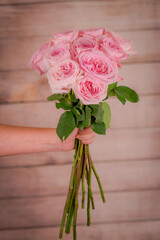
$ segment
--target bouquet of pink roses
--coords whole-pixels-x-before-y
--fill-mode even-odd
[[[48,81],[52,91],[52,95],[48,97],[48,101],[57,101],[56,105],[57,109],[61,108],[66,110],[61,116],[57,128],[57,134],[62,142],[69,136],[76,127],[80,129],[86,128],[91,126],[92,130],[98,134],[105,134],[110,125],[111,114],[109,106],[105,100],[112,96],[116,96],[124,105],[126,101],[134,102],[138,102],[139,98],[135,91],[125,86],[117,86],[117,83],[123,79],[119,74],[119,69],[121,66],[120,61],[128,58],[130,54],[135,54],[131,42],[110,31],[105,31],[105,28],[96,29],[73,31],[69,31],[65,33],[57,33],[50,41],[46,43],[32,56],[30,64],[32,68],[36,70],[40,75],[47,73]],[[65,205],[60,229],[59,238],[62,239],[64,225],[66,233],[70,233],[71,225],[73,225],[73,238],[75,240],[77,236],[76,232],[76,228],[78,205],[78,194],[80,183],[82,187],[82,208],[84,208],[85,198],[85,179],[87,183],[87,225],[90,225],[90,205],[94,210],[94,201],[91,186],[91,173],[93,172],[97,180],[103,202],[105,202],[105,198],[99,177],[94,166],[89,150],[89,146],[76,139],[75,142],[75,151],[74,160],[72,166],[69,188]]]

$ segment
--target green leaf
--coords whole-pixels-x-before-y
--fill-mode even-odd
[[[83,125],[83,121],[79,121],[77,127],[78,128],[81,130],[83,130],[84,126]]]
[[[90,107],[86,106],[85,107],[85,118],[83,122],[83,126],[85,127],[89,127],[91,124],[91,111],[92,111]]]
[[[110,127],[111,115],[111,111],[109,106],[106,102],[102,102],[102,108],[104,112],[103,117],[103,121],[105,124],[106,129],[108,129]]]
[[[93,122],[91,125],[92,130],[96,133],[99,134],[105,135],[106,131],[105,123],[103,122],[98,122],[100,123]]]
[[[105,99],[103,99],[103,101],[107,99],[111,96],[115,96],[114,88],[117,86],[117,82],[111,84],[110,85],[109,83],[107,91],[107,95]]]
[[[57,134],[61,140],[62,141],[66,139],[72,132],[75,128],[76,126],[74,117],[71,111],[67,111],[63,113],[60,118],[59,121],[58,125],[56,130]]]
[[[85,116],[84,111],[82,108],[81,110],[75,107],[73,107],[72,110],[71,110],[75,117],[77,121],[78,124],[78,121],[81,121],[85,119]]]
[[[77,102],[79,100],[77,99],[76,98],[73,90],[71,89],[70,93],[71,101],[73,102]]]
[[[57,109],[61,108],[65,110],[69,110],[73,107],[72,106],[67,100],[68,99],[63,99],[65,98],[61,99],[60,100],[59,99],[60,103],[56,103],[56,107]]]
[[[109,95],[112,90],[115,90],[113,89],[117,86],[117,82],[113,83],[108,85],[107,96]]]
[[[103,111],[101,103],[99,104],[93,105],[89,105],[90,108],[91,106],[92,111],[91,115],[95,117],[96,119],[97,124],[98,122],[102,122],[103,121],[103,117],[104,111]]]
[[[137,93],[132,89],[128,87],[124,86],[118,86],[120,87],[116,87],[114,90],[118,96],[120,96],[126,99],[131,102],[135,103],[139,101],[139,97]]]
[[[64,96],[61,94],[54,94],[52,95],[47,98],[49,102],[50,101],[53,101],[62,99]]]
[[[124,105],[126,103],[126,99],[117,93],[116,94],[116,95],[119,101]]]

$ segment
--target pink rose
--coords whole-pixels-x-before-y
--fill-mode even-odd
[[[54,36],[54,41],[56,42],[64,40],[63,41],[73,42],[77,37],[78,39],[79,31],[75,30],[76,31],[68,31],[64,33],[55,33]]]
[[[108,34],[113,40],[119,44],[122,49],[123,49],[124,53],[129,55],[132,54],[137,54],[135,53],[137,52],[132,49],[134,48],[132,43],[128,40],[125,39],[119,35],[111,31],[107,32]]]
[[[66,59],[58,63],[52,67],[51,67],[47,73],[47,77],[53,94],[56,93],[65,93],[69,92],[72,86],[75,82],[80,73],[80,71],[78,63],[70,59]]]
[[[101,79],[94,78],[90,76],[81,76],[78,81],[77,81],[73,87],[73,88],[76,98],[80,99],[81,101],[84,105],[93,104],[97,104],[103,100],[107,95],[107,89],[108,85],[106,82],[99,80]]]
[[[118,81],[118,68],[116,62],[111,59],[111,58],[106,56],[103,52],[96,50],[98,51],[92,51],[81,53],[79,60],[80,67],[89,75],[93,78],[98,78],[106,82],[108,82],[108,84]]]
[[[128,53],[127,55],[121,47],[119,43],[115,41],[110,37],[105,36],[100,39],[100,50],[101,50],[108,56],[109,56],[116,61],[118,61],[123,60],[128,58]]]
[[[51,40],[50,42],[43,45],[32,57],[30,63],[31,67],[34,69],[41,75],[47,72],[50,67],[54,64],[58,62],[64,60],[62,59],[70,58],[69,44],[61,42],[63,43],[54,44]]]
[[[46,59],[45,57],[44,59],[44,56],[46,53],[48,49],[50,44],[49,43],[45,43],[39,50],[35,52],[30,61],[30,66],[35,70],[36,70],[39,75],[41,75],[45,73],[46,71],[47,73],[48,67],[48,63]]]
[[[80,32],[83,37],[85,35],[96,38],[97,37],[103,35],[105,33],[105,29],[103,28],[98,28],[100,29],[95,29],[81,30]]]
[[[98,42],[95,40],[89,37],[85,36],[86,37],[80,37],[74,41],[72,47],[73,53],[73,57],[74,57],[81,53],[82,52],[92,50],[97,50],[98,48]]]
[[[70,47],[68,43],[62,42],[63,43],[59,43],[54,45],[49,48],[48,49],[44,57],[47,59],[49,66],[51,66],[56,63],[65,59],[70,58],[70,51],[69,49]]]

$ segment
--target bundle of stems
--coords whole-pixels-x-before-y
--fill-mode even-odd
[[[93,172],[97,180],[101,195],[102,201],[105,202],[105,199],[104,194],[100,180],[98,175],[93,164],[89,150],[89,145],[87,144],[83,144],[81,140],[75,139],[75,150],[74,161],[72,165],[69,188],[64,208],[59,234],[59,239],[62,240],[63,232],[65,226],[65,231],[68,235],[69,234],[71,229],[71,225],[73,225],[73,239],[76,240],[77,238],[77,233],[76,229],[77,225],[77,221],[78,201],[78,193],[81,182],[82,190],[82,198],[81,207],[84,208],[85,200],[85,178],[87,183],[88,188],[87,199],[87,225],[90,226],[91,222],[90,211],[90,207],[91,205],[93,210],[95,208],[93,196],[91,188],[91,174],[93,170]]]

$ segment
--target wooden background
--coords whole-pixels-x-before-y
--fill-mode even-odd
[[[0,0],[0,116],[0,122],[6,124],[40,127],[56,127],[61,111],[56,110],[53,104],[46,101],[46,97],[51,94],[46,78],[40,77],[27,66],[32,54],[40,47],[43,42],[49,39],[54,32],[75,29],[103,27],[111,29],[132,40],[138,53],[136,57],[131,57],[122,67],[121,74],[125,79],[123,84],[133,87],[140,94],[140,102],[136,104],[127,103],[124,107],[118,102],[113,99],[109,100],[112,111],[112,122],[111,127],[107,132],[106,136],[97,136],[96,141],[91,146],[91,150],[95,163],[103,184],[107,201],[105,206],[101,201],[96,182],[93,182],[96,209],[92,213],[92,224],[89,229],[86,225],[86,211],[79,210],[78,223],[78,239],[91,240],[160,240],[160,234],[160,116],[159,112],[160,106],[160,41],[160,1],[150,0],[81,1],[21,0]],[[0,240],[49,240],[58,239],[58,233],[68,184],[73,152],[61,153],[54,153],[32,154],[10,157],[1,157],[0,162]],[[71,235],[63,239],[72,239]]]

